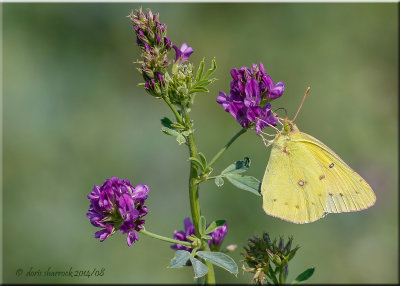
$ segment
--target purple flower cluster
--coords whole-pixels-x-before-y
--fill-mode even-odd
[[[207,242],[212,250],[218,250],[218,249],[222,243],[226,234],[227,234],[227,225],[225,222],[225,224],[209,234],[209,235],[213,238]],[[193,242],[187,238],[191,235],[195,235],[195,231],[194,226],[190,219],[191,218],[185,218],[184,221],[184,230],[175,230],[174,233],[174,239],[182,241]],[[190,252],[193,250],[190,248],[186,247],[179,244],[173,244],[175,245],[171,245],[171,248],[175,250],[185,250]]]
[[[90,207],[87,216],[94,227],[99,227],[103,229],[95,233],[94,237],[99,238],[101,242],[119,229],[123,234],[127,233],[127,243],[129,247],[138,239],[137,231],[141,230],[145,221],[143,218],[148,212],[147,208],[144,203],[148,196],[149,187],[140,183],[134,188],[128,180],[122,180],[117,177],[112,177],[104,182],[100,187],[95,185],[92,191],[88,196],[90,200]]]
[[[263,64],[260,61],[259,66],[253,64],[251,69],[247,67],[243,67],[239,70],[235,68],[231,70],[231,75],[233,79],[230,85],[230,93],[228,97],[224,92],[220,92],[217,98],[217,102],[239,122],[242,127],[247,127],[254,123],[256,132],[260,134],[261,130],[269,125],[276,126],[277,119],[272,112],[270,101],[280,97],[283,93],[285,88],[283,82],[274,83],[270,76],[266,74]]]

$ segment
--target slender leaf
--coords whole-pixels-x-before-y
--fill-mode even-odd
[[[198,158],[193,157],[189,157],[189,160],[192,162],[202,170],[204,170],[204,166],[205,167],[200,160],[196,159]]]
[[[312,267],[299,274],[297,277],[292,283],[293,284],[297,284],[307,280],[313,275],[315,269],[316,268]]]
[[[195,276],[195,278],[199,278],[205,275],[209,270],[209,268],[203,263],[199,260],[191,256],[190,255],[190,260],[192,264],[194,270]]]
[[[196,251],[196,255],[206,260],[215,265],[220,267],[237,276],[238,272],[238,268],[236,264],[233,259],[229,256],[223,253],[219,252],[202,251],[198,251],[197,253]]]
[[[192,94],[198,92],[209,92],[209,90],[207,88],[203,87],[196,87],[191,89],[190,88],[189,94]]]
[[[171,261],[171,262],[169,266],[171,268],[180,268],[186,265],[187,261],[190,259],[191,255],[191,253],[185,250],[177,250],[175,253],[175,255]]]
[[[181,124],[176,122],[173,123],[172,122],[170,126],[173,128],[179,129],[180,130],[184,130],[185,128],[186,127]]]
[[[224,183],[224,181],[222,177],[221,176],[217,176],[215,179],[215,184],[219,187],[221,187]]]
[[[254,177],[250,176],[243,176],[239,174],[228,174],[224,176],[224,177],[229,180],[232,184],[239,188],[250,192],[258,196],[260,196],[260,192],[259,192],[261,184],[259,180]]]
[[[207,166],[207,162],[205,157],[203,153],[201,152],[199,152],[198,155],[200,160],[204,166]]]
[[[208,227],[205,231],[205,235],[206,234],[210,233],[214,231],[220,227],[223,226],[226,221],[224,220],[216,220],[218,221],[213,221]]]
[[[195,81],[198,82],[202,77],[204,69],[205,61],[204,57],[203,59],[200,63],[199,67],[197,71]]]
[[[224,175],[229,174],[237,174],[242,173],[248,170],[249,167],[251,162],[250,163],[250,159],[247,157],[245,157],[244,160],[240,160],[230,165],[220,173]]]
[[[201,216],[199,222],[199,226],[200,236],[204,236],[202,235],[205,234],[206,226],[206,220],[204,216]]]

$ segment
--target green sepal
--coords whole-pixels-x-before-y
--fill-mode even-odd
[[[301,283],[307,280],[313,275],[315,269],[316,268],[312,267],[299,274],[296,278],[292,283],[292,284],[296,284]]]
[[[186,265],[191,256],[191,253],[185,250],[178,250],[175,252],[175,256],[173,257],[169,266],[169,268],[180,268]]]
[[[238,272],[238,268],[234,260],[229,256],[225,254],[220,252],[203,251],[199,251],[195,254],[199,257],[215,265],[220,267],[237,276]]]

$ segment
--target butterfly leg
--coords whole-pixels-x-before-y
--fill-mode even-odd
[[[280,131],[274,126],[264,120],[260,118],[257,118],[257,120],[259,120],[267,124],[268,127],[272,127],[274,129],[278,132]]]
[[[259,134],[257,135],[261,137],[266,148],[268,148],[273,142],[273,140],[267,140],[266,137],[265,139],[263,135]],[[273,136],[275,135],[266,134],[266,135]]]

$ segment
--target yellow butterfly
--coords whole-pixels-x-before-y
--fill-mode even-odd
[[[272,147],[270,157],[261,186],[261,194],[263,198],[263,209],[269,215],[298,224],[309,223],[317,220],[329,213],[335,213],[359,211],[373,206],[377,198],[368,183],[358,174],[353,170],[336,154],[328,147],[320,141],[306,133],[300,132],[294,122],[308,92],[308,88],[301,104],[293,120],[284,119],[282,130],[278,132],[270,143]]]

